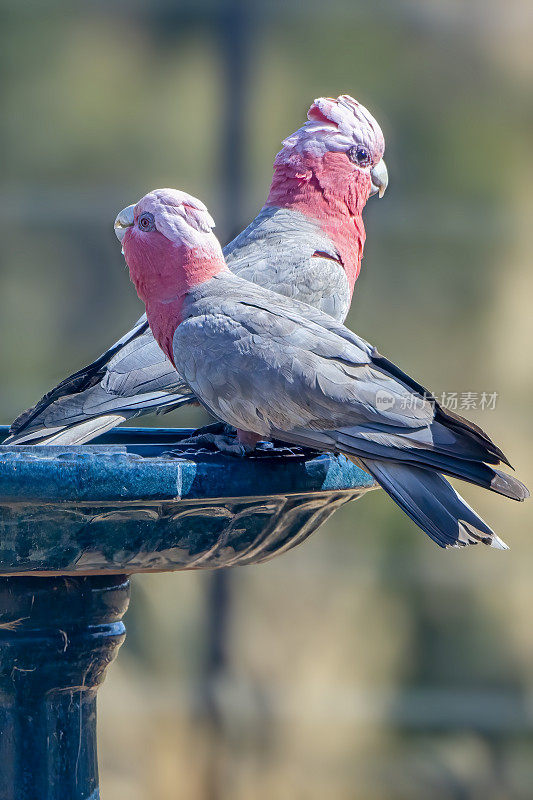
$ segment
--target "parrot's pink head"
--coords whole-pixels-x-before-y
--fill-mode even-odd
[[[385,143],[380,126],[368,110],[349,95],[342,95],[337,98],[322,97],[315,100],[309,109],[307,122],[293,134],[284,140],[282,149],[276,157],[274,174],[267,205],[293,209],[314,218],[335,244],[352,288],[359,271],[365,235],[361,214],[369,196],[378,192],[381,198],[387,186],[388,176],[383,158]]]
[[[135,206],[129,206],[119,213],[115,221],[115,231],[121,243],[131,279],[141,300],[145,303],[149,322],[155,337],[167,356],[173,361],[172,342],[174,331],[181,321],[180,313],[185,295],[194,286],[204,282],[220,272],[227,269],[221,247],[212,230],[215,224],[206,207],[201,201],[184,192],[171,189],[158,189],[146,194]]]

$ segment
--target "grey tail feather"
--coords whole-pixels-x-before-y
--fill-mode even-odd
[[[529,497],[529,492],[527,488],[520,480],[489,465],[472,461],[463,461],[457,460],[455,464],[451,461],[434,467],[447,475],[476,485],[516,501],[523,501]]]
[[[387,462],[393,461],[407,465],[431,469],[473,484],[515,500],[522,501],[529,497],[529,492],[526,486],[516,478],[497,469],[493,466],[480,461],[457,457],[451,454],[434,450],[413,449],[401,451],[390,448]],[[382,448],[370,450],[371,445],[368,441],[364,443],[365,450],[361,449],[361,444],[356,437],[350,436],[349,432],[337,433],[337,443],[341,452],[359,457],[379,460]]]
[[[509,548],[460,496],[442,475],[428,469],[369,459],[361,459],[363,465],[389,495],[416,524],[441,547],[458,547],[481,543],[500,549]]]
[[[512,476],[494,468],[494,476],[491,481],[490,486],[486,487],[495,492],[514,500],[523,501],[529,497],[530,493],[527,487],[520,481]]]
[[[519,480],[513,476],[503,472],[490,465],[473,461],[444,459],[439,463],[438,457],[434,457],[434,465],[428,460],[427,466],[452,477],[468,482],[516,501],[523,501],[529,497],[529,492],[526,486]],[[423,466],[422,458],[420,463],[415,466]]]
[[[85,416],[78,414],[70,421],[64,420],[56,425],[51,424],[39,426],[37,417],[31,426],[22,428],[12,433],[3,441],[4,445],[30,444],[35,445],[78,445],[87,443],[125,421],[149,412],[165,413],[192,402],[197,402],[195,396],[156,393],[157,396],[141,395],[131,398],[118,398],[115,404],[109,404],[98,413]]]
[[[114,428],[126,419],[125,415],[113,414],[107,414],[91,419],[55,428],[42,428],[29,432],[22,432],[14,436],[9,436],[3,441],[2,445],[79,445],[84,444]]]

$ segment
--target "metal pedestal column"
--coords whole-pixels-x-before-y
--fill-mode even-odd
[[[96,692],[125,637],[125,629],[121,619],[127,608],[129,597],[129,580],[123,575],[79,577],[0,577],[0,800],[99,800],[96,734]]]

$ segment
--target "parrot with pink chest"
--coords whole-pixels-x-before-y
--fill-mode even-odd
[[[383,158],[384,138],[378,123],[364,107],[347,94],[336,98],[317,98],[309,109],[307,122],[285,141],[275,160],[273,180],[266,203],[248,227],[223,249],[229,270],[247,280],[319,309],[343,322],[349,309],[362,258],[365,236],[362,213],[369,195],[384,193],[389,179]],[[195,400],[188,385],[177,373],[156,341],[144,314],[129,332],[91,364],[64,380],[13,422],[7,443],[78,444],[88,441],[126,420],[152,411],[165,412]],[[131,224],[134,206],[128,206],[116,217],[115,230],[120,241]]]
[[[503,453],[479,427],[441,407],[431,393],[378,353],[376,349],[324,312],[245,280],[229,270],[219,243],[212,231],[213,221],[203,203],[183,192],[164,189],[151,192],[138,203],[123,241],[123,250],[137,294],[145,304],[148,321],[160,346],[202,403],[214,416],[243,432],[251,448],[258,439],[270,439],[345,454],[366,469],[405,513],[441,547],[482,543],[506,550],[505,544],[450,485],[443,475],[455,477],[519,501],[529,495],[521,482],[494,467],[502,461],[509,464]],[[379,402],[384,393],[392,400],[385,405]]]

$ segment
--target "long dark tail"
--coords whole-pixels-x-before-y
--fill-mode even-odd
[[[483,543],[499,549],[509,548],[460,496],[443,476],[432,470],[395,463],[365,459],[361,459],[363,465],[389,495],[420,528],[426,532],[440,547],[459,547],[471,544]]]
[[[27,420],[15,421],[10,430],[10,435],[4,440],[3,445],[16,444],[77,445],[86,443],[110,430],[125,421],[150,412],[165,413],[192,402],[197,402],[193,394],[183,395],[159,392],[140,394],[130,398],[111,397],[98,385],[73,397],[62,398],[41,409],[33,417],[32,410],[25,412]]]

